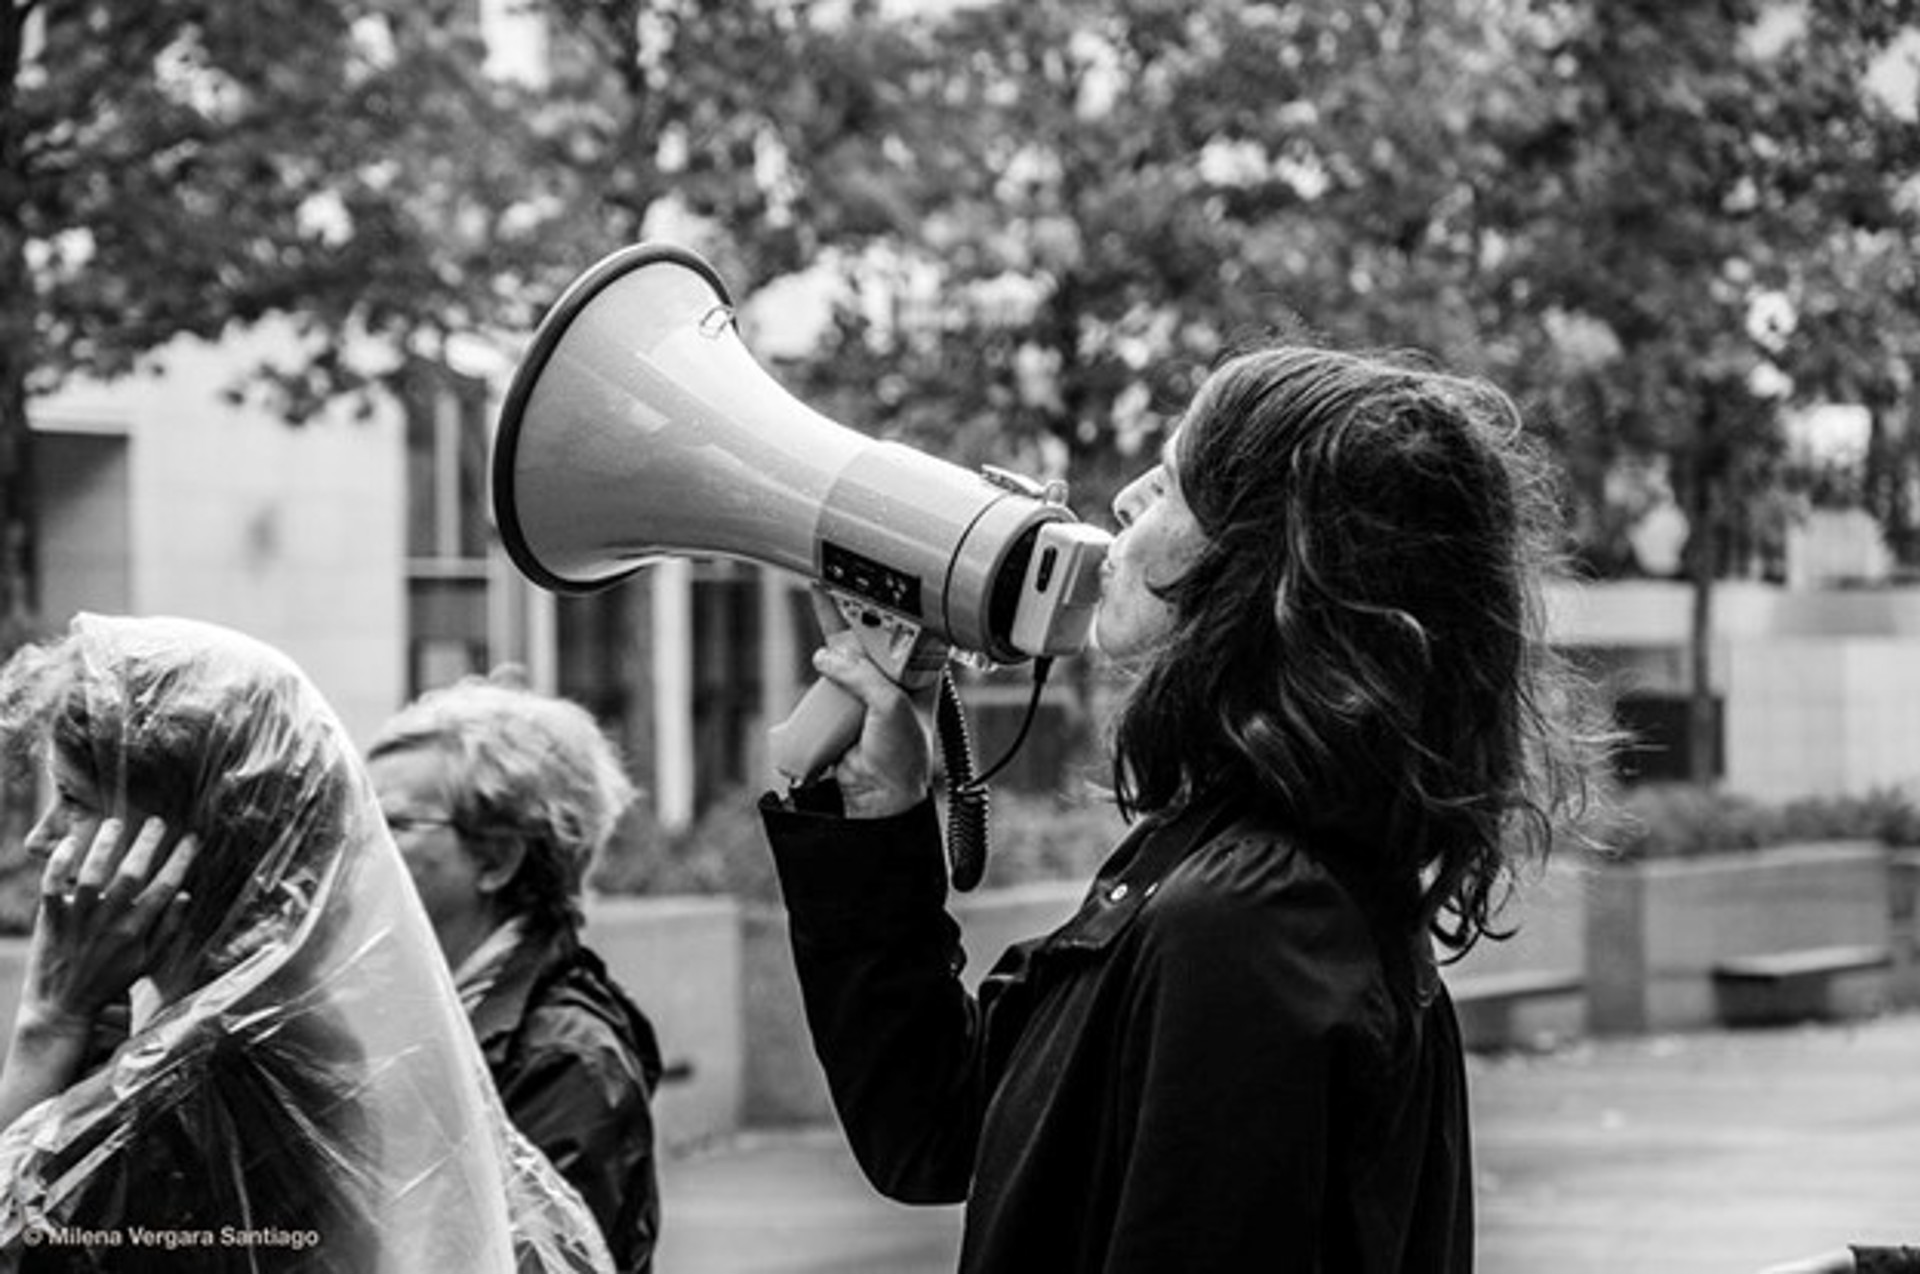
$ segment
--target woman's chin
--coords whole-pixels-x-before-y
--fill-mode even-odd
[[[1107,625],[1104,629],[1097,614],[1089,629],[1088,648],[1089,652],[1110,663],[1123,666],[1129,663],[1137,648],[1137,643],[1130,640],[1124,626]]]

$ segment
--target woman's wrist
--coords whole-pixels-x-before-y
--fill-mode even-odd
[[[66,1041],[77,1040],[83,1045],[89,1038],[98,1014],[75,1010],[50,1004],[30,1001],[21,1005],[12,1028],[15,1046],[43,1047],[54,1046]]]
[[[879,819],[896,817],[915,808],[928,799],[929,793],[925,788],[916,789],[889,786],[849,787],[843,784],[842,793],[846,817],[856,819]]]
[[[87,1058],[92,1022],[25,1004],[15,1018],[12,1036],[0,1074],[0,1129],[11,1125],[23,1112],[66,1089],[80,1074]]]

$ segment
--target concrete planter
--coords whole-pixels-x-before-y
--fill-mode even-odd
[[[590,899],[584,936],[653,1022],[672,1078],[657,1093],[652,1106],[659,1143],[668,1150],[694,1145],[739,1128],[748,1107],[748,1069],[753,1055],[747,1046],[748,1017],[742,906],[730,898],[688,897]]]
[[[1590,1028],[1599,1033],[1619,1034],[1707,1027],[1718,1020],[1711,971],[1717,962],[1738,957],[1844,945],[1889,945],[1892,937],[1891,854],[1878,843],[1852,841],[1794,845],[1673,860],[1605,863],[1592,870],[1587,889],[1586,939]],[[1882,977],[1859,991],[1862,1012],[1887,997],[1889,979]]]
[[[1593,1032],[1620,1033],[1698,1028],[1716,1021],[1711,966],[1732,957],[1839,944],[1884,944],[1892,963],[1873,980],[1873,993],[1898,1003],[1920,1004],[1920,851],[1891,852],[1875,844],[1845,841],[1670,861],[1593,865],[1567,857],[1523,884],[1501,920],[1518,931],[1508,942],[1484,942],[1445,971],[1477,1047],[1530,1046]],[[590,899],[586,935],[655,1023],[676,1079],[657,1094],[655,1112],[662,1147],[670,1151],[753,1127],[822,1123],[834,1116],[807,1031],[781,909],[723,898]],[[966,979],[975,985],[1009,943],[1050,931],[1072,914],[1085,887],[1084,881],[983,891],[953,900],[968,958]],[[0,1024],[11,1023],[26,951],[26,939],[0,939]],[[1551,994],[1523,993],[1507,1007],[1472,1001],[1472,984],[1527,982],[1564,976],[1573,986]]]
[[[1495,918],[1496,928],[1508,937],[1482,939],[1462,957],[1441,967],[1454,1000],[1465,1044],[1476,1051],[1548,1047],[1587,1034],[1588,1007],[1585,980],[1589,963],[1586,920],[1591,873],[1581,860],[1568,856],[1553,860],[1545,870],[1524,875]]]

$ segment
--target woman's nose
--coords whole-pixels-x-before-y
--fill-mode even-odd
[[[1137,478],[1121,489],[1113,498],[1111,509],[1116,522],[1120,528],[1124,529],[1134,521],[1140,505],[1140,491],[1144,478]]]
[[[39,818],[25,836],[23,846],[29,858],[36,862],[44,862],[50,855],[64,833],[65,821],[52,811],[48,811]]]

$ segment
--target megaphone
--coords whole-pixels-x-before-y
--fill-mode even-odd
[[[499,533],[514,565],[533,582],[556,592],[601,590],[664,556],[734,558],[792,571],[822,584],[877,663],[904,684],[924,683],[955,649],[1001,664],[1078,652],[1085,644],[1098,596],[1098,569],[1110,539],[1073,518],[1061,484],[1042,485],[1000,470],[971,471],[900,443],[875,440],[812,410],[787,393],[745,348],[724,281],[701,256],[678,246],[644,243],[613,252],[578,277],[543,319],[509,388],[495,440],[491,489]],[[823,680],[772,735],[774,766],[796,783],[817,774],[856,739],[863,708],[849,695]]]

